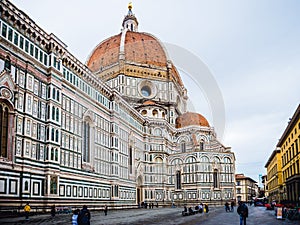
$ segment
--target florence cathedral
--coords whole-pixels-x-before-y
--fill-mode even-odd
[[[100,42],[89,55],[85,63],[81,62],[68,51],[66,44],[53,34],[47,33],[23,11],[7,0],[0,0],[0,144],[1,148],[0,163],[0,206],[20,206],[28,202],[35,207],[47,207],[54,204],[64,206],[81,206],[85,204],[95,209],[107,205],[111,208],[129,208],[136,207],[142,202],[156,202],[161,205],[192,203],[202,203],[216,204],[235,199],[235,157],[230,147],[226,147],[218,140],[214,129],[201,114],[187,111],[187,92],[179,73],[169,57],[163,44],[151,34],[138,31],[138,21],[129,5],[127,14],[123,19],[121,32]]]

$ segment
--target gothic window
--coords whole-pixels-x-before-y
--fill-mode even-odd
[[[58,149],[55,149],[55,161],[58,161]]]
[[[5,59],[4,69],[8,71],[11,71],[11,61],[9,57],[7,56]]]
[[[55,150],[54,148],[51,148],[51,160],[54,160]]]
[[[56,121],[59,122],[59,109],[57,107],[56,112]]]
[[[58,183],[57,179],[57,176],[51,176],[50,179],[50,194],[57,194],[57,181]]]
[[[48,145],[45,149],[45,153],[44,154],[45,160],[48,160],[48,152],[49,148]]]
[[[24,186],[24,191],[29,191],[29,182],[27,181],[25,181]]]
[[[52,90],[52,99],[57,99],[55,98],[56,96],[56,89],[54,87]]]
[[[57,91],[57,95],[56,93],[57,99],[56,97],[57,101],[60,101],[60,94],[58,89]]]
[[[55,132],[53,127],[51,130],[51,140],[54,141]]]
[[[204,150],[204,141],[202,139],[200,142],[200,150]]]
[[[55,120],[55,108],[56,107],[52,106],[52,120]]]
[[[59,140],[59,132],[60,131],[56,130],[55,135],[55,141],[58,142]]]
[[[186,152],[186,142],[182,141],[184,142],[181,142],[181,152],[184,152],[182,153]]]
[[[176,173],[176,189],[181,189],[181,173],[182,172],[178,171]]]
[[[83,141],[83,162],[90,162],[90,125],[86,120],[84,123]]]
[[[218,188],[219,187],[218,183],[219,185],[218,176],[218,170],[216,169],[214,169],[213,176],[213,182],[214,188]]]
[[[132,174],[133,170],[132,171],[133,161],[133,153],[132,146],[130,146],[129,149],[129,173]]]
[[[8,120],[8,107],[5,105],[0,104],[0,139],[1,153],[0,157],[4,157],[7,158],[7,145],[9,121]]]

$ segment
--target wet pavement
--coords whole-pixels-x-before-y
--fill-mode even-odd
[[[235,212],[225,212],[224,207],[215,207],[210,209],[209,213],[205,213],[188,216],[183,216],[181,214],[182,208],[165,208],[143,209],[119,210],[113,210],[109,211],[107,216],[104,215],[103,211],[91,211],[92,218],[91,221],[91,225],[201,225],[239,225],[239,215]],[[66,225],[71,224],[71,214],[60,214],[53,218],[49,215],[41,215],[31,216],[29,221],[25,221],[24,217],[6,218],[0,218],[0,225],[18,225],[23,224],[46,225]],[[269,211],[262,207],[255,207],[251,206],[249,209],[249,216],[247,220],[247,225],[300,225],[300,221],[281,220],[277,220],[274,215],[274,211]]]

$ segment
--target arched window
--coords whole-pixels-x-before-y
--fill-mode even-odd
[[[162,132],[160,128],[156,128],[154,131],[154,135],[157,136],[162,136]]]
[[[204,150],[204,141],[202,139],[200,142],[200,150]]]
[[[182,172],[178,171],[176,173],[176,189],[181,189],[181,173]]]
[[[157,117],[158,116],[158,112],[155,108],[152,112],[153,117]]]
[[[59,131],[57,129],[55,132],[55,141],[58,142],[59,142]]]
[[[60,101],[60,94],[59,90],[57,90],[56,95],[57,102],[58,101]]]
[[[83,143],[83,162],[90,162],[90,125],[86,120],[84,123]]]
[[[55,132],[53,127],[52,129],[51,132],[51,140],[54,141]]]
[[[27,181],[25,181],[24,186],[24,191],[28,191],[29,189],[29,182]]]
[[[8,119],[8,107],[5,105],[1,105],[0,103],[0,138],[1,154],[0,156],[3,157],[7,158],[8,155],[7,152],[8,127],[9,127],[8,124],[9,120]]]
[[[55,151],[53,147],[51,149],[51,158],[49,159],[54,160]]]
[[[58,149],[55,149],[55,161],[58,161]]]
[[[56,107],[52,106],[52,120],[55,120],[55,108]]]
[[[133,171],[132,166],[133,168],[133,153],[132,146],[130,146],[129,149],[129,160],[128,158],[129,162],[129,172],[131,175]]]
[[[4,68],[5,70],[10,71],[11,71],[11,61],[9,57],[7,56],[5,59]]]
[[[54,87],[52,90],[52,99],[57,99],[55,98],[56,96],[56,89]]]
[[[49,158],[48,153],[49,155],[49,149],[48,145],[45,149],[45,153],[44,154],[45,160],[48,160]]]
[[[214,169],[213,176],[213,182],[214,188],[218,188],[219,187],[218,184],[219,183],[218,178],[218,170],[216,169]]]
[[[184,141],[182,142],[181,143],[181,152],[184,152],[182,153],[186,152],[186,142]]]
[[[56,121],[59,122],[59,108],[57,108],[56,111]]]

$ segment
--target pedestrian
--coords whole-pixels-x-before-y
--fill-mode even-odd
[[[105,216],[107,216],[108,208],[106,204],[104,207],[104,212]]]
[[[240,218],[240,225],[247,225],[246,224],[246,219],[248,216],[248,208],[245,203],[244,203],[240,201],[239,204],[238,208],[237,209],[237,213],[239,214]],[[244,224],[243,223],[244,221]]]
[[[229,203],[227,201],[225,204],[225,211],[228,212],[229,210]]]
[[[78,225],[90,225],[90,221],[91,217],[90,211],[88,210],[86,205],[83,205],[83,207],[80,211],[77,219]]]
[[[231,212],[234,212],[234,201],[232,201],[231,204]]]
[[[52,205],[51,208],[51,216],[54,217],[55,217],[56,212],[56,208],[55,205]]]
[[[205,211],[207,214],[209,211],[208,204],[206,204],[204,205]]]
[[[74,210],[72,217],[72,225],[78,225],[77,219],[78,221],[78,215],[80,210],[79,209],[75,209],[77,210]]]
[[[26,203],[25,207],[24,205],[25,219],[28,220],[29,220],[29,215],[31,208],[29,204],[30,203]]]

